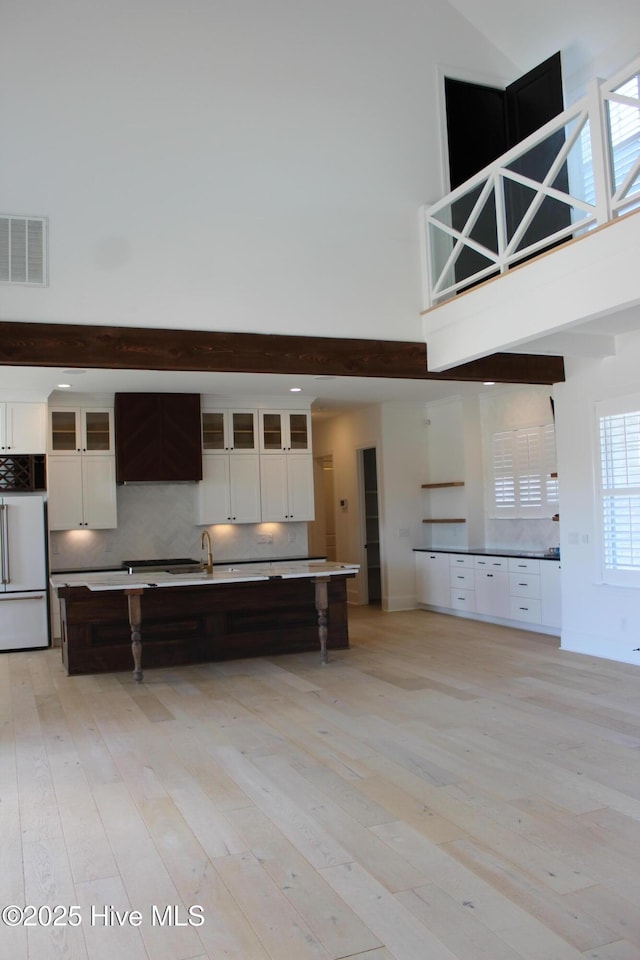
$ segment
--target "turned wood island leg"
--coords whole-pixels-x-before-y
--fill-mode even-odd
[[[324,665],[328,663],[327,643],[328,605],[328,589],[329,577],[314,578],[315,590],[315,603],[318,614],[318,631],[320,644],[321,658],[321,663]]]
[[[141,624],[142,620],[141,609],[141,601],[142,589],[134,589],[130,590],[125,590],[128,602],[128,609],[129,623],[131,631],[132,650],[134,665],[134,671],[133,675],[136,682],[142,682],[143,676],[141,661],[142,661]]]

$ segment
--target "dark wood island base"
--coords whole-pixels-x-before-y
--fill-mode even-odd
[[[142,658],[144,669],[239,658],[319,650],[325,663],[324,642],[327,650],[348,648],[346,581],[350,575],[316,579],[300,578],[162,588],[146,587],[143,591],[131,590],[93,591],[84,586],[61,586],[58,590],[61,612],[63,662],[69,675],[132,670],[132,647]],[[142,669],[139,661],[136,665],[137,680],[142,679]]]

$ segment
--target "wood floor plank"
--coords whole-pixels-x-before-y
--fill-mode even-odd
[[[246,853],[238,856],[221,858],[214,864],[228,888],[244,912],[249,915],[255,932],[273,960],[283,957],[294,957],[298,960],[328,960],[329,954],[320,941],[252,854]]]
[[[327,951],[334,958],[350,957],[377,948],[380,943],[365,924],[354,914],[321,876],[282,834],[264,814],[252,808],[243,808],[233,812],[233,820],[246,838],[252,853],[316,935]]]
[[[323,869],[322,874],[342,898],[361,918],[397,960],[424,960],[425,956],[432,960],[457,960],[454,954],[393,895],[356,862]]]
[[[114,958],[126,958],[126,960],[149,960],[142,937],[141,928],[133,922],[110,922],[108,918],[113,915],[108,909],[117,910],[124,919],[126,911],[133,911],[135,908],[128,898],[120,877],[115,876],[80,882],[76,888],[77,903],[80,907],[83,922],[82,926],[90,960],[114,960]],[[144,917],[144,922],[148,923],[148,917]]]
[[[174,883],[183,903],[189,908],[200,907],[205,922],[197,927],[198,936],[212,959],[268,960],[268,955],[258,939],[249,921],[227,889],[205,849],[207,836],[192,830],[169,798],[162,800],[147,800],[142,805],[141,814],[162,860]]]

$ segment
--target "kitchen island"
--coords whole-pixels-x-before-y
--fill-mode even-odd
[[[326,662],[328,650],[348,648],[346,581],[356,575],[360,566],[326,561],[278,561],[265,563],[214,566],[212,573],[198,572],[137,571],[132,574],[125,571],[51,576],[51,583],[60,600],[63,662],[69,675],[128,670],[133,662],[135,680],[142,681],[142,653],[146,669],[252,656],[319,650],[322,662]]]

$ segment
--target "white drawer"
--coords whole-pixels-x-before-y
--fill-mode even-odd
[[[541,598],[541,580],[540,575],[524,573],[509,573],[509,592],[512,597]]]
[[[521,621],[532,623],[541,623],[541,600],[534,598],[530,599],[515,597],[511,597],[510,602],[510,611],[511,619]]]
[[[450,566],[453,568],[460,568],[458,567],[473,569],[473,555],[454,554],[450,556]]]
[[[457,568],[450,568],[450,584],[452,589],[474,589],[474,573],[473,569]]]
[[[518,572],[538,574],[540,573],[540,560],[536,559],[518,558],[509,558],[508,563],[508,568],[510,572]]]
[[[475,612],[475,591],[466,589],[457,589],[451,588],[451,608],[457,610],[465,610],[469,612]]]
[[[508,570],[508,559],[503,557],[485,556],[474,556],[474,565],[475,569],[484,570]]]

